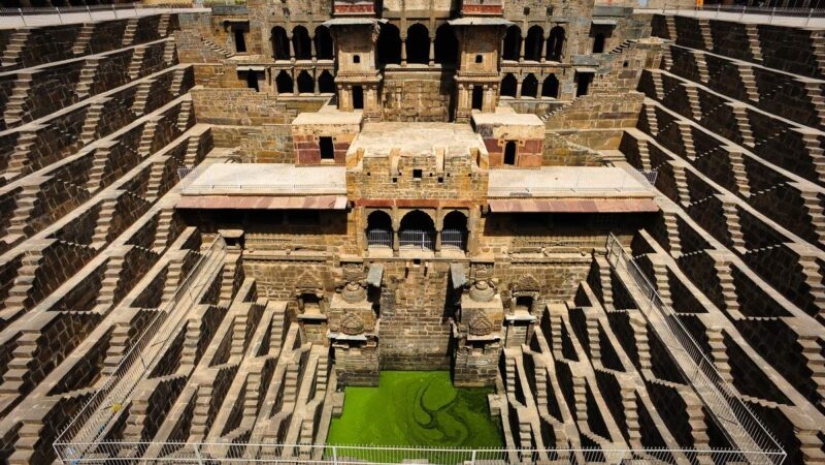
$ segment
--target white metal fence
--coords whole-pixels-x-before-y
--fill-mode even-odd
[[[779,443],[760,421],[741,400],[739,395],[720,374],[682,323],[676,312],[664,303],[654,287],[616,237],[611,234],[607,242],[607,258],[612,268],[620,274],[626,273],[631,279],[623,281],[656,335],[667,348],[668,353],[685,378],[700,397],[713,418],[734,448],[746,452],[750,458],[759,454],[764,455],[758,462],[779,465],[786,455]]]
[[[383,229],[372,229],[367,231],[367,242],[369,247],[380,247],[393,248],[393,234],[391,230]]]
[[[167,347],[174,340],[172,336],[153,345],[149,344],[159,333],[174,334],[175,328],[181,323],[191,307],[199,303],[212,280],[222,268],[226,250],[223,240],[219,238],[202,255],[168,302],[156,312],[156,316],[149,322],[103,385],[84,406],[56,439],[54,446],[58,456],[66,463],[89,463],[76,461],[96,455],[99,445],[111,426],[122,412],[139,381],[149,374],[150,369],[167,351]],[[166,331],[160,332],[162,326]]]
[[[446,465],[488,465],[553,463],[559,465],[566,463],[579,465],[590,464],[630,465],[671,464],[694,464],[698,463],[772,465],[779,462],[770,459],[762,452],[659,449],[632,450],[626,449],[501,449],[495,448],[481,449],[435,448],[401,446],[393,447],[354,445],[310,445],[206,443],[111,443],[86,444],[86,449],[93,448],[94,453],[83,456],[61,456],[62,463],[75,465],[125,463],[145,464],[188,463],[217,465],[247,463],[344,465],[422,463]],[[134,450],[159,452],[139,459],[125,458]]]
[[[427,230],[407,229],[399,231],[399,244],[401,248],[410,248],[426,250],[434,250],[435,246],[435,230]]]

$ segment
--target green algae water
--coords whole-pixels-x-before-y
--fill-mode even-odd
[[[333,419],[327,441],[331,445],[361,444],[368,445],[441,447],[446,448],[479,448],[502,447],[502,440],[499,422],[490,417],[486,396],[493,391],[485,388],[457,389],[452,384],[449,372],[381,372],[379,387],[347,387],[342,418]]]

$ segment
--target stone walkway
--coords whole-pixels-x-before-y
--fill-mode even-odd
[[[756,24],[770,24],[782,26],[813,28],[821,28],[825,27],[825,18],[819,17],[795,16],[782,15],[777,9],[776,15],[764,14],[752,14],[750,13],[717,11],[712,9],[704,10],[665,9],[637,8],[633,10],[635,14],[663,14],[673,16],[679,16],[692,17],[702,19],[709,19]]]
[[[197,8],[154,8],[120,9],[105,11],[83,11],[61,12],[55,7],[55,13],[49,14],[32,14],[0,16],[0,29],[17,29],[22,27],[45,26],[64,24],[74,24],[79,23],[147,16],[168,13],[188,13],[209,12],[208,8],[199,7]]]

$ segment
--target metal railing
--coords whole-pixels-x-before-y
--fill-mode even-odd
[[[420,230],[408,229],[399,231],[399,244],[401,248],[412,248],[426,250],[434,250],[435,246],[435,230]]]
[[[190,3],[165,3],[153,4],[128,3],[120,4],[76,6],[0,8],[0,15],[3,19],[0,23],[0,29],[4,29],[20,27],[39,27],[62,24],[75,24],[79,23],[131,18],[135,17],[168,13],[210,11],[201,5],[194,5]]]
[[[684,326],[675,311],[665,304],[654,287],[616,237],[611,234],[606,243],[607,258],[612,268],[618,273],[625,272],[632,279],[623,281],[642,313],[657,336],[668,349],[668,353],[685,378],[700,397],[709,412],[733,447],[760,460],[747,460],[751,463],[763,463],[779,465],[784,461],[786,454],[778,442],[762,423],[741,400],[740,396],[719,373],[698,344]]]
[[[825,0],[822,5],[817,4],[813,7],[802,8],[777,6],[767,2],[762,5],[732,5],[708,4],[698,7],[686,7],[682,5],[670,5],[666,3],[660,8],[648,8],[644,6],[640,6],[635,9],[637,13],[649,13],[670,14],[693,17],[703,19],[716,19],[730,21],[742,20],[746,18],[759,23],[772,24],[775,20],[783,19],[783,25],[806,26],[810,25],[811,20],[817,20],[825,17]]]
[[[389,230],[383,229],[373,229],[367,231],[367,243],[369,247],[384,247],[393,248],[393,232]]]
[[[60,457],[63,463],[75,465],[121,463],[194,463],[198,464],[245,463],[344,465],[422,463],[449,465],[488,465],[553,463],[629,465],[633,464],[646,465],[651,463],[670,464],[696,463],[737,464],[748,463],[760,465],[770,465],[777,462],[766,461],[763,452],[747,452],[728,450],[632,449],[518,449],[484,448],[476,449],[354,445],[282,444],[241,444],[228,442],[193,443],[105,442],[95,444],[77,445],[94,450],[94,454],[76,458]],[[137,459],[121,458],[133,450],[157,451],[157,453]]]
[[[441,233],[441,249],[452,249],[465,250],[466,246],[466,231],[459,229],[445,229]]]
[[[156,311],[156,315],[147,325],[100,388],[83,407],[55,440],[54,447],[57,454],[65,463],[77,463],[97,448],[97,444],[126,405],[138,382],[148,374],[150,367],[166,353],[166,348],[174,339],[175,328],[182,321],[190,308],[198,303],[209,284],[222,267],[226,249],[224,241],[219,238],[213,242],[208,250],[204,252],[185,279],[177,288],[168,302]],[[149,345],[155,336],[166,333],[168,337],[153,345]]]

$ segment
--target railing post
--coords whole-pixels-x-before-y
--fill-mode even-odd
[[[197,461],[198,464],[202,464],[204,463],[200,454],[199,448],[199,444],[198,443],[194,443],[193,445],[195,457]]]
[[[807,26],[810,21],[810,20],[812,16],[813,9],[811,8],[809,11],[807,19],[805,25]]]
[[[23,13],[21,8],[18,8],[18,11],[20,15],[24,26],[27,26],[25,17]]]
[[[60,9],[59,7],[55,7],[55,9],[57,13],[61,24],[63,24],[62,13],[61,15]]]
[[[471,465],[475,465],[476,461],[476,458],[477,450],[474,449],[472,452],[471,463]]]
[[[337,465],[338,464],[337,455],[337,446],[332,446],[333,464],[333,465]]]

